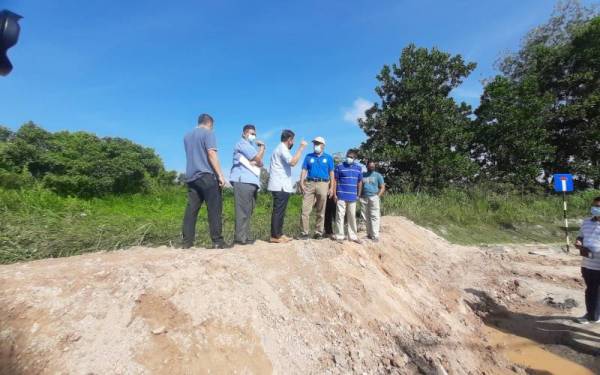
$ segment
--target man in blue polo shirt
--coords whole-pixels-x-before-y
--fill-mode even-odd
[[[356,202],[361,194],[362,184],[362,169],[359,165],[355,164],[357,153],[355,150],[349,150],[346,155],[344,162],[335,167],[334,175],[335,179],[336,199],[337,203],[336,210],[336,239],[339,243],[345,239],[344,220],[346,217],[348,232],[348,240],[358,243],[363,243],[357,236],[356,215]]]
[[[324,153],[325,145],[325,141],[323,137],[317,137],[313,140],[314,152],[307,155],[304,160],[300,180],[300,187],[303,193],[303,200],[301,221],[302,227],[301,239],[309,239],[309,220],[313,207],[316,207],[316,218],[315,239],[322,239],[324,230],[324,220],[327,197],[333,195],[333,175],[334,165],[332,156]]]
[[[263,158],[265,150],[264,142],[256,141],[256,130],[253,124],[244,125],[242,137],[234,147],[233,159],[233,163],[230,175],[230,182],[233,184],[235,204],[235,243],[241,245],[247,245],[255,242],[250,235],[250,221],[255,205],[260,182],[260,169],[263,165]]]

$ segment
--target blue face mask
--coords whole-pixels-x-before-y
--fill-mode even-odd
[[[600,217],[600,207],[596,206],[592,206],[591,208],[591,212],[592,216],[599,217]]]

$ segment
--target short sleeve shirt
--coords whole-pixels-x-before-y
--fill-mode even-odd
[[[289,149],[286,144],[280,143],[274,150],[270,160],[268,191],[282,191],[290,193],[294,192],[292,180],[292,169],[290,163],[292,159],[292,156]]]
[[[259,186],[260,182],[260,178],[246,167],[240,163],[240,158],[243,156],[249,161],[255,158],[258,153],[256,147],[243,137],[234,147],[232,168],[231,170],[229,179],[232,183],[239,182],[254,184]]]
[[[594,270],[600,271],[600,221],[595,221],[591,218],[587,218],[582,223],[579,236],[583,237],[583,245],[592,251],[593,255],[593,258],[582,257],[582,267]]]
[[[202,127],[198,127],[185,135],[184,140],[184,146],[186,154],[186,182],[191,182],[199,178],[201,174],[206,173],[214,174],[214,171],[208,160],[208,150],[212,149],[217,150],[216,139],[213,131]]]
[[[378,194],[380,187],[384,184],[384,180],[382,175],[376,171],[368,172],[363,175],[363,181],[362,196],[366,197],[370,197]]]
[[[358,198],[358,183],[363,179],[361,167],[355,164],[350,164],[342,163],[336,166],[334,174],[336,179],[336,194],[338,199],[347,202],[355,202]]]
[[[315,153],[308,153],[305,158],[302,166],[303,170],[307,170],[307,178],[312,179],[319,179],[323,180],[328,181],[330,173],[334,170],[334,162],[332,156],[325,153],[319,155]]]

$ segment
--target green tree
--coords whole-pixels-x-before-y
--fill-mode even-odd
[[[13,134],[11,130],[8,128],[0,125],[0,170],[7,170],[9,166],[8,162],[5,158],[5,151],[4,151],[7,146],[7,141],[11,138]]]
[[[13,172],[20,172],[26,168],[36,178],[41,177],[48,172],[47,160],[45,160],[45,156],[51,147],[52,134],[43,129],[32,122],[28,122],[21,127],[8,141],[6,147],[4,148],[2,157],[6,164],[6,168]]]
[[[481,167],[480,178],[484,180],[517,186],[521,189],[533,188],[539,184],[539,178],[542,174],[545,163],[551,159],[555,150],[550,141],[550,136],[546,126],[552,102],[550,94],[540,96],[537,79],[525,78],[518,82],[502,76],[498,76],[487,84],[479,106],[475,113],[478,119],[474,122],[475,128],[475,139],[473,152]]]
[[[555,172],[568,172],[576,174],[579,187],[600,187],[599,134],[600,80],[600,22],[596,9],[583,7],[578,1],[560,2],[549,21],[529,32],[520,50],[505,57],[499,65],[504,75],[519,94],[518,100],[532,106],[529,118],[522,117],[523,107],[518,104],[506,107],[503,111],[511,111],[497,117],[498,127],[496,138],[481,133],[479,139],[482,143],[491,142],[486,149],[492,149],[499,144],[505,144],[504,151],[496,147],[496,158],[507,159],[512,156],[498,153],[513,151],[514,141],[510,135],[499,129],[508,129],[512,126],[506,123],[520,118],[522,124],[516,129],[533,140],[541,130],[539,121],[543,118],[544,136],[537,142],[529,143],[535,156],[548,155],[542,150],[552,150],[552,156],[539,158],[546,180]],[[476,112],[482,116],[478,124],[491,121],[491,113],[500,109],[504,100],[497,87],[486,88],[487,101],[482,102],[482,108]],[[541,105],[541,98],[550,100],[548,105]],[[522,145],[527,142],[520,138]],[[483,127],[479,129],[491,133]]]
[[[270,178],[269,173],[267,169],[263,167],[263,168],[260,169],[260,190],[264,192],[267,191],[268,188],[269,176]]]
[[[81,132],[64,132],[51,133],[32,123],[27,123],[5,142],[0,150],[0,167],[3,171],[1,180],[3,185],[14,187],[24,185],[13,182],[31,175],[45,186],[61,194],[88,197],[112,194],[141,192],[157,185],[175,184],[176,173],[165,171],[162,161],[153,150],[136,144],[128,140],[119,138],[100,138],[91,133]]]
[[[13,135],[12,131],[8,128],[4,126],[0,125],[0,142],[5,142]]]
[[[476,67],[475,63],[466,63],[460,55],[453,56],[434,48],[430,50],[411,44],[404,49],[397,65],[385,65],[377,77],[379,84],[375,90],[381,99],[381,104],[376,104],[366,112],[366,119],[358,121],[368,138],[361,147],[361,155],[382,161],[381,167],[386,174],[388,184],[395,190],[407,190],[439,189],[449,185],[464,184],[472,178],[477,170],[477,165],[470,159],[469,150],[473,135],[470,130],[471,107],[464,103],[457,104],[450,94]]]
[[[579,0],[567,0],[565,1],[558,1],[550,18],[547,22],[532,29],[526,35],[519,51],[507,54],[501,59],[497,63],[499,69],[505,76],[515,80],[519,80],[524,76],[530,74],[531,67],[536,64],[536,61],[539,57],[539,52],[540,48],[550,48],[559,46],[563,46],[571,41],[573,33],[576,29],[586,24],[597,15],[597,6],[583,6]]]
[[[187,184],[186,181],[186,174],[184,173],[178,173],[176,179],[176,184],[185,186]]]
[[[548,173],[561,172],[570,172],[576,174],[580,185],[600,188],[600,16],[574,29],[571,41],[566,44],[549,50],[539,49],[538,56],[539,63],[530,69],[537,75],[542,87],[543,93],[550,93],[553,97],[552,115],[547,124],[551,137],[551,141],[556,150],[555,157],[547,167]]]

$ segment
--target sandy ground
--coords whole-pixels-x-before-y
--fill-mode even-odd
[[[539,343],[541,348],[560,358],[576,363],[595,373],[600,373],[600,329],[572,324],[572,317],[583,314],[583,288],[576,256],[561,254],[559,249],[546,246],[519,246],[465,247],[453,245],[402,217],[385,217],[381,243],[341,244],[328,240],[295,241],[285,246],[265,243],[225,250],[143,248],[0,266],[0,374],[353,374],[465,374],[548,373],[526,368],[507,359],[502,342],[490,336],[488,326],[507,334]]]

